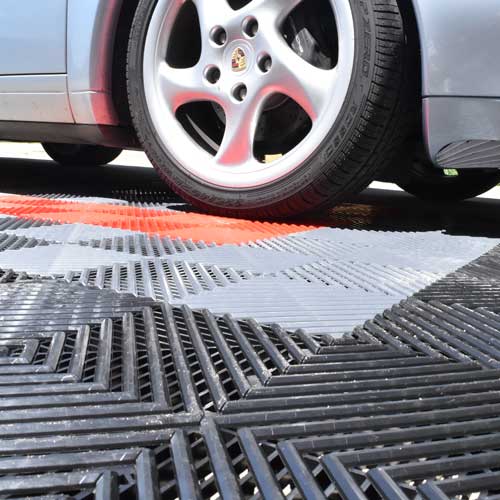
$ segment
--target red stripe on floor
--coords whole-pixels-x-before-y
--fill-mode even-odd
[[[189,213],[96,203],[84,203],[14,195],[0,196],[0,213],[32,220],[43,220],[61,223],[80,223],[142,232],[152,235],[167,236],[172,238],[191,239],[197,241],[213,242],[219,244],[242,243],[314,229],[320,226],[271,222],[263,222],[221,217],[195,213]]]

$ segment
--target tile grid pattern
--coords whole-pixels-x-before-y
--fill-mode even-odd
[[[323,228],[279,235],[271,238],[239,244],[215,244],[147,234],[115,227],[94,225],[78,222],[72,224],[43,221],[47,209],[76,214],[82,206],[98,207],[83,211],[86,219],[89,212],[110,213],[115,217],[143,217],[147,209],[103,204],[101,200],[28,198],[7,195],[0,205],[15,207],[16,214],[24,209],[31,219],[6,218],[0,221],[0,267],[35,276],[54,277],[143,296],[198,308],[207,308],[218,314],[230,313],[239,318],[251,317],[263,323],[278,323],[290,330],[301,328],[307,333],[341,336],[385,309],[403,300],[491,249],[500,240],[447,235],[437,232],[414,233],[410,232],[389,233],[385,232]],[[241,223],[208,217],[206,223],[222,224],[230,242],[240,234]],[[153,219],[162,214],[177,214],[168,208],[149,210]],[[184,221],[178,232],[185,234]],[[40,218],[35,218],[37,209],[42,211]],[[192,215],[199,225],[200,215]]]
[[[449,498],[474,495],[493,499],[500,490],[500,423],[500,309],[497,302],[500,262],[497,240],[432,233],[388,233],[324,228],[235,245],[213,245],[83,225],[69,226],[9,217],[0,223],[0,236],[11,240],[0,251],[0,429],[0,496],[7,498],[149,499],[236,498]]]

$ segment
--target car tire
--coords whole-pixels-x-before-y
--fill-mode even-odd
[[[500,170],[463,169],[454,171],[440,169],[433,165],[429,161],[421,160],[413,162],[409,172],[403,180],[398,181],[398,185],[405,191],[410,194],[423,200],[430,201],[456,202],[476,197],[488,191],[500,183]]]
[[[49,143],[42,143],[42,146],[47,154],[56,162],[64,166],[99,166],[107,164],[113,161],[121,154],[122,150],[118,149],[92,145],[69,144]]]
[[[131,115],[139,140],[150,160],[160,175],[173,190],[197,207],[214,213],[239,217],[282,217],[300,214],[330,206],[342,201],[350,194],[365,188],[399,151],[402,143],[413,126],[415,67],[415,54],[410,53],[404,18],[396,0],[328,0],[332,9],[350,8],[353,32],[345,35],[360,43],[353,43],[351,72],[336,115],[323,117],[326,122],[316,127],[323,130],[321,137],[315,137],[315,147],[311,150],[300,150],[307,137],[284,156],[278,155],[278,161],[262,168],[262,183],[251,184],[252,170],[247,177],[242,164],[234,164],[235,169],[241,168],[243,183],[232,170],[215,167],[212,172],[209,154],[216,159],[224,145],[225,131],[217,150],[207,153],[192,141],[192,146],[182,148],[175,142],[178,129],[179,143],[186,144],[174,111],[165,112],[174,105],[166,97],[157,107],[154,98],[158,92],[152,60],[163,64],[163,53],[149,57],[148,50],[159,45],[151,32],[158,27],[157,10],[161,8],[168,10],[170,0],[140,0],[130,36],[127,69],[128,90]],[[273,141],[284,143],[279,134],[288,115],[283,111],[278,114],[277,124],[266,146],[271,149]],[[332,31],[338,26],[339,50],[345,46],[337,9]],[[243,10],[242,16],[259,16],[251,1]],[[278,169],[288,161],[294,167],[278,176]],[[306,155],[295,164],[289,159],[300,154]],[[297,64],[295,77],[304,67],[298,59]],[[232,121],[225,114],[225,128]],[[318,73],[311,68],[310,81]],[[224,87],[222,83],[215,86],[215,92]],[[337,64],[348,59],[340,55]],[[212,45],[203,38],[200,44]],[[172,86],[165,87],[170,95]],[[228,82],[232,76],[228,67]],[[270,57],[275,57],[271,46]],[[269,173],[265,168],[275,169]]]

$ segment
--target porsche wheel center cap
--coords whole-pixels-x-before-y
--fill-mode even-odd
[[[245,40],[235,40],[229,44],[225,51],[224,60],[225,67],[237,78],[243,74],[247,73],[252,67],[254,63],[255,55],[254,48]]]
[[[237,73],[242,72],[246,70],[248,65],[247,55],[243,47],[238,46],[232,51],[231,60],[231,65],[232,71]]]

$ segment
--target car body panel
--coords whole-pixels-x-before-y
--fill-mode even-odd
[[[50,10],[45,2],[37,0],[2,0],[0,42],[0,121],[47,122],[71,124],[116,126],[120,123],[113,99],[113,57],[117,27],[124,0],[50,0]],[[480,4],[466,0],[405,0],[412,2],[417,20],[421,47],[422,66],[423,120],[424,136],[431,159],[435,161],[439,151],[450,144],[467,140],[500,140],[500,66],[497,55],[497,48],[500,44],[500,2],[496,0],[481,0]]]
[[[122,4],[122,0],[68,0],[68,53],[67,57],[68,73],[68,86],[69,98],[76,123],[81,124],[91,124],[114,125],[118,124],[118,117],[113,105],[112,92],[112,72],[115,35]]]
[[[50,9],[47,3],[36,0],[2,0],[0,16],[0,119],[41,122],[56,121],[63,123],[74,122],[67,96],[66,63],[66,32],[67,0],[50,0]]]
[[[488,98],[458,97],[431,97],[423,99],[424,129],[424,136],[430,158],[437,164],[437,159],[439,152],[449,145],[471,140],[490,141],[500,141],[500,99]]]
[[[50,10],[45,2],[37,0],[2,0],[0,40],[4,43],[0,47],[0,120],[7,121],[70,123],[94,125],[118,125],[118,118],[113,105],[112,94],[112,68],[114,41],[122,0],[50,0]],[[5,2],[10,5],[4,9]]]
[[[0,77],[0,119],[11,121],[46,122],[70,123],[74,121],[67,95],[67,77],[63,74],[52,74],[50,75],[5,75]]]
[[[496,0],[483,0],[476,2],[469,0],[413,0],[421,41],[423,80],[423,96],[437,96],[500,97],[500,62],[497,49],[500,45],[500,2]]]
[[[47,1],[33,0],[1,0],[0,19],[0,75],[47,74],[66,73],[66,26],[67,0],[51,0]]]
[[[482,0],[478,3],[467,0],[413,0],[420,35],[422,67],[423,121],[424,139],[430,159],[438,165],[438,153],[449,145],[469,140],[500,141],[500,63],[497,50],[500,45],[500,2],[496,0]]]

